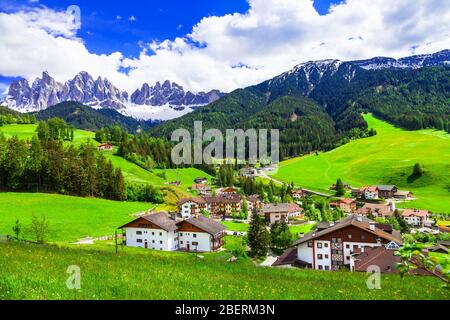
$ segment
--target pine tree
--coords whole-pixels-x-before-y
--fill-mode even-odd
[[[345,188],[343,183],[341,179],[342,178],[338,178],[336,184],[336,195],[339,196],[343,196],[345,193]]]
[[[265,258],[267,255],[270,243],[270,235],[267,229],[263,219],[256,213],[252,213],[252,219],[250,223],[248,235],[248,244],[250,248],[250,255],[255,258]]]

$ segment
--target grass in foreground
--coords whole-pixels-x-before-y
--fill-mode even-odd
[[[329,192],[328,188],[340,178],[356,187],[373,184],[396,184],[400,189],[412,191],[418,199],[412,202],[402,203],[399,207],[409,207],[426,209],[439,213],[450,213],[450,135],[442,131],[430,130],[407,131],[393,126],[370,115],[364,115],[369,127],[377,130],[376,136],[354,141],[328,152],[296,158],[281,162],[279,170],[273,177],[288,183],[293,180],[296,185],[321,191]],[[424,165],[425,174],[420,178],[413,181],[409,179],[415,162]]]
[[[138,212],[150,209],[155,206],[149,203],[121,202],[100,199],[84,198],[49,194],[29,193],[0,193],[0,234],[13,234],[12,228],[18,218],[24,227],[29,225],[33,214],[39,217],[45,216],[49,222],[49,230],[48,241],[55,242],[64,242],[75,241],[81,238],[90,236],[96,237],[114,234],[114,230],[118,227],[132,220],[132,214]]]
[[[150,251],[145,254],[121,253],[117,255],[103,251],[74,249],[9,243],[0,243],[0,266],[0,299],[180,299],[336,299],[448,299],[448,291],[441,288],[439,282],[433,278],[424,276],[416,277],[408,276],[403,280],[397,275],[382,275],[381,290],[368,290],[366,284],[367,278],[365,274],[351,274],[347,272],[331,272],[256,267],[248,260],[231,263],[226,262],[227,255],[212,255],[201,260],[190,254]],[[66,282],[69,276],[66,272],[70,265],[78,265],[81,269],[81,291],[71,291],[66,288]]]

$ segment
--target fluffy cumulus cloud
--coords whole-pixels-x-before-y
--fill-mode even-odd
[[[108,55],[91,54],[81,40],[76,37],[77,30],[82,26],[65,13],[44,8],[7,14],[0,12],[0,51],[2,55],[0,62],[0,74],[6,76],[23,76],[29,78],[36,76],[43,70],[47,70],[60,81],[66,80],[81,70],[85,70],[96,76],[106,76],[123,90],[132,90],[144,82],[152,83],[166,79],[175,81],[194,91],[205,90],[216,88],[227,91],[259,82],[283,72],[304,61],[329,58],[348,60],[384,56],[400,57],[412,54],[428,53],[450,48],[450,1],[432,0],[348,0],[332,7],[327,15],[319,15],[314,8],[312,0],[249,0],[250,10],[244,14],[231,14],[219,17],[213,16],[202,19],[186,36],[160,42],[143,41],[140,56],[133,58],[126,58],[119,52]],[[127,75],[118,71],[128,69]]]

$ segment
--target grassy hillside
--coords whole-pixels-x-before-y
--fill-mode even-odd
[[[185,189],[192,184],[195,177],[202,176],[210,178],[212,177],[200,170],[194,168],[190,168],[173,170],[155,170],[151,172],[142,168],[135,164],[121,157],[115,155],[114,152],[108,151],[104,151],[103,153],[107,159],[111,160],[114,166],[121,168],[123,174],[127,181],[141,183],[148,183],[160,187],[164,186],[165,182],[172,181],[179,179],[182,181],[182,188],[178,188],[177,192],[186,195]],[[37,125],[33,124],[29,125],[15,125],[0,126],[0,132],[2,133],[7,137],[17,136],[22,139],[31,138],[35,133]],[[99,143],[93,139],[96,137],[94,132],[76,129],[74,133],[74,140],[72,143],[77,146],[81,144],[89,141],[95,145]],[[166,171],[167,179],[165,180],[158,176],[156,173],[161,173],[162,171]]]
[[[206,177],[210,182],[213,177],[201,170],[194,168],[183,168],[181,169],[157,169],[153,170],[153,173],[158,174],[165,172],[166,176],[166,182],[181,181],[181,187],[184,189],[191,187],[195,183],[193,179],[200,177]]]
[[[342,275],[341,272],[331,272],[255,267],[249,260],[227,263],[227,254],[206,254],[204,259],[198,259],[192,254],[147,251],[143,254],[136,254],[134,250],[121,252],[117,255],[108,252],[85,249],[74,249],[7,243],[0,243],[0,266],[0,299],[181,299],[252,299],[387,299],[391,300],[410,299],[448,299],[448,292],[441,287],[438,281],[430,277],[407,277],[403,280],[397,275],[382,275],[381,290],[369,290],[366,285],[367,277],[364,273]],[[78,265],[81,271],[81,291],[68,290],[65,285],[68,278],[66,271],[69,265]]]
[[[12,124],[10,125],[0,126],[0,133],[2,133],[7,137],[17,136],[21,139],[28,139],[35,135],[37,124]],[[79,145],[88,141],[93,141],[91,142],[96,143],[95,139],[94,141],[95,134],[94,132],[76,129],[74,132],[74,140],[72,143],[76,145]]]
[[[407,131],[397,128],[370,115],[366,115],[365,119],[368,123],[369,127],[377,130],[377,136],[353,141],[329,152],[292,159],[281,162],[279,171],[273,177],[288,182],[294,181],[296,185],[321,191],[327,191],[330,186],[339,177],[357,187],[369,184],[395,184],[402,189],[411,190],[418,199],[410,203],[403,203],[402,206],[428,209],[435,212],[450,213],[450,135],[442,131],[430,130]],[[413,165],[418,162],[424,166],[425,174],[419,179],[412,181],[408,178],[412,172]]]
[[[24,228],[26,238],[28,238],[27,228],[30,224],[32,215],[34,214],[39,217],[45,216],[49,222],[49,230],[48,241],[55,242],[68,242],[77,240],[84,237],[90,236],[95,237],[114,234],[114,230],[125,223],[132,220],[132,214],[152,208],[154,205],[148,203],[118,202],[100,199],[82,198],[50,194],[28,193],[0,193],[0,234],[13,234],[12,228],[18,218]]]

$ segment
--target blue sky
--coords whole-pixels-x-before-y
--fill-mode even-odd
[[[118,1],[104,0],[41,0],[36,2],[23,0],[5,0],[0,7],[0,11],[13,11],[20,7],[27,6],[45,6],[57,10],[63,10],[74,4],[80,6],[82,26],[77,35],[82,38],[91,52],[99,54],[109,54],[115,51],[120,51],[128,56],[136,56],[140,53],[139,41],[145,41],[170,39],[190,33],[192,27],[205,17],[212,16],[220,16],[235,13],[244,13],[250,8],[247,0],[153,0],[149,1],[137,0]],[[327,13],[331,3],[339,3],[339,0],[317,0],[313,3],[317,11],[321,14]]]
[[[228,91],[269,79],[305,61],[334,58],[344,60],[364,59],[379,56],[401,57],[417,53],[431,53],[450,47],[450,25],[447,18],[450,11],[450,1],[425,0],[421,1],[397,0],[395,7],[390,0],[232,0],[131,0],[124,1],[94,0],[0,0],[0,50],[2,54],[0,61],[0,93],[12,79],[23,77],[31,80],[47,70],[56,80],[62,82],[74,77],[79,71],[87,71],[95,77],[106,77],[123,90],[133,90],[146,82],[150,84],[168,79],[176,82],[193,91],[217,89]],[[74,23],[65,9],[70,5],[78,5],[81,11],[81,24]]]

